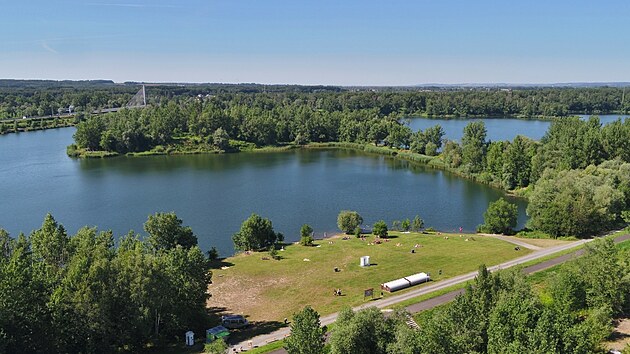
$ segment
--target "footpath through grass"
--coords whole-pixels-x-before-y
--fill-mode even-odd
[[[222,312],[242,314],[255,321],[282,321],[309,304],[322,315],[333,313],[345,306],[355,306],[370,300],[363,297],[365,289],[374,288],[375,297],[380,297],[380,284],[392,280],[420,272],[428,272],[437,281],[473,271],[481,264],[494,265],[527,254],[529,250],[514,251],[514,245],[498,239],[473,235],[444,234],[392,233],[392,238],[381,244],[373,244],[374,237],[370,236],[363,240],[352,237],[346,240],[338,238],[317,241],[314,247],[291,245],[279,252],[281,260],[273,260],[265,253],[243,254],[226,259],[224,263],[233,265],[228,268],[214,271],[213,284],[208,288],[212,295],[208,306],[220,308]],[[360,256],[370,256],[371,266],[363,268],[358,265]],[[334,296],[333,289],[341,289],[343,296]]]

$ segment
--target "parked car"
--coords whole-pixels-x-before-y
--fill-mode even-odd
[[[231,315],[229,316],[222,316],[222,326],[223,326],[230,329],[237,329],[247,327],[249,324],[248,320],[246,319],[241,315]]]

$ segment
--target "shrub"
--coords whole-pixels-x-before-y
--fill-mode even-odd
[[[300,234],[301,235],[300,244],[301,244],[305,246],[309,246],[312,245],[313,241],[313,237],[312,236],[313,230],[311,226],[307,224],[305,224],[301,227]]]
[[[347,234],[349,234],[354,231],[357,227],[361,225],[363,221],[362,217],[355,211],[344,210],[339,213],[337,223],[339,229]]]

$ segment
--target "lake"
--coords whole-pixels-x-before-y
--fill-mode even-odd
[[[143,233],[142,226],[148,215],[158,211],[174,211],[196,233],[203,251],[215,245],[223,256],[233,254],[231,235],[238,230],[242,221],[254,212],[271,219],[276,230],[282,232],[288,241],[298,240],[300,226],[307,222],[319,234],[335,232],[337,214],[344,209],[357,210],[369,226],[381,218],[391,225],[392,221],[421,215],[426,225],[444,231],[454,231],[461,227],[472,232],[483,220],[482,216],[489,203],[504,195],[501,191],[440,171],[382,156],[335,150],[294,150],[286,152],[209,155],[131,157],[79,160],[66,157],[65,149],[72,141],[73,127],[0,136],[0,226],[15,236],[21,231],[28,233],[40,226],[46,213],[50,213],[73,234],[84,225],[95,225],[102,229],[112,229],[117,236],[125,234],[131,229]],[[519,226],[525,222],[525,200],[513,199],[520,209]]]
[[[409,126],[413,131],[424,130],[429,127],[439,124],[445,132],[445,138],[460,141],[463,134],[464,127],[471,122],[480,121],[484,121],[487,131],[487,135],[488,139],[493,141],[506,140],[512,141],[517,135],[522,135],[537,140],[543,137],[551,123],[550,121],[534,120],[527,120],[512,118],[501,117],[499,118],[454,118],[450,119],[438,118],[411,118]],[[621,118],[622,120],[628,117],[627,115],[600,115],[600,121],[603,125]],[[587,119],[589,115],[581,115],[582,119]]]

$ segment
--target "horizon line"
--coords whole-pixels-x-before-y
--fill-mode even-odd
[[[131,84],[176,85],[205,85],[209,84],[232,85],[259,85],[282,86],[317,86],[340,87],[378,87],[382,88],[393,87],[514,87],[525,86],[534,87],[557,86],[574,86],[578,85],[595,86],[630,86],[630,81],[578,81],[556,82],[545,83],[535,82],[530,83],[524,82],[474,82],[446,83],[434,82],[411,84],[345,84],[305,83],[280,83],[258,82],[248,82],[244,81],[238,82],[184,81],[143,81],[133,80],[117,81],[110,79],[99,78],[87,79],[58,79],[36,78],[0,78],[0,81],[41,81],[64,82],[108,81],[117,84]]]

